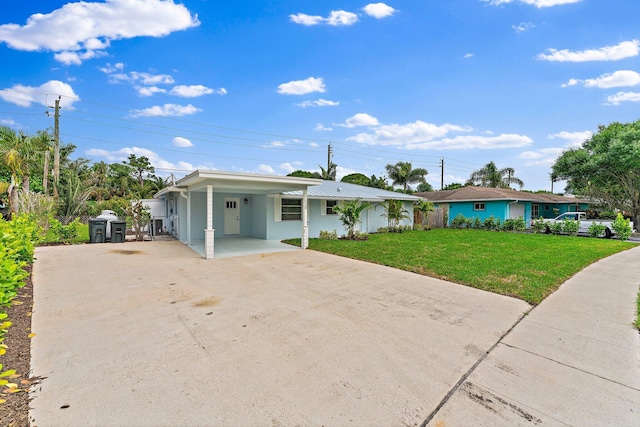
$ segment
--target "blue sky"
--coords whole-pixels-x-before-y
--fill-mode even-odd
[[[352,0],[312,2],[291,1],[125,0],[74,2],[50,1],[6,2],[0,18],[0,123],[30,133],[53,127],[53,117],[44,113],[61,94],[60,139],[78,145],[75,155],[109,163],[124,160],[131,153],[148,156],[160,174],[181,176],[197,168],[282,175],[296,169],[313,170],[326,165],[328,143],[332,144],[339,177],[354,172],[381,175],[386,164],[406,160],[429,171],[428,180],[437,190],[440,186],[440,160],[444,159],[444,184],[465,181],[472,171],[493,160],[499,167],[513,166],[528,190],[550,189],[549,168],[562,150],[581,142],[600,126],[614,121],[627,122],[640,119],[640,2],[627,0],[386,0],[383,4]]]

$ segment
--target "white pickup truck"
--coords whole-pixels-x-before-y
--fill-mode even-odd
[[[562,222],[566,219],[579,221],[579,228],[578,233],[588,233],[589,228],[593,222],[606,226],[604,233],[602,236],[606,238],[611,238],[615,233],[612,226],[613,220],[602,220],[596,219],[588,220],[585,212],[566,212],[553,219],[545,220],[546,228],[546,232],[550,233],[550,225],[557,222]],[[633,225],[631,222],[630,224],[633,230]]]

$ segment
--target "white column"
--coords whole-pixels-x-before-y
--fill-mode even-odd
[[[309,239],[308,214],[308,202],[307,191],[306,187],[303,191],[302,208],[302,218],[303,220],[301,246],[302,249],[308,249]]]
[[[191,247],[191,224],[192,220],[191,215],[191,193],[188,189],[187,192],[187,241],[187,245]]]
[[[215,230],[213,228],[213,185],[207,185],[207,199],[206,203],[207,209],[207,227],[205,230],[205,259],[210,259],[214,258],[214,234]]]

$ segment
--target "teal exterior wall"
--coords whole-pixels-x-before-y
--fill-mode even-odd
[[[582,203],[577,206],[576,204],[564,203],[539,203],[539,215],[545,218],[554,218],[557,216],[566,212],[582,211],[583,212],[589,208],[589,204]],[[554,213],[553,209],[558,209],[558,214]]]
[[[457,215],[461,214],[466,218],[478,218],[482,221],[492,216],[500,220],[501,224],[512,216],[518,217],[518,215],[512,212],[516,212],[514,205],[522,206],[522,216],[525,220],[527,228],[531,226],[531,202],[526,201],[520,202],[501,200],[496,201],[476,201],[454,202],[448,203],[449,209],[447,226],[450,226],[451,222]],[[474,210],[475,203],[485,203],[485,211]]]

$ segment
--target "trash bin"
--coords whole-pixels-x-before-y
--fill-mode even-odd
[[[106,239],[106,229],[107,219],[90,218],[89,221],[89,233],[90,243],[105,243]]]
[[[124,243],[126,236],[126,221],[122,220],[112,220],[110,223],[111,232],[110,233],[112,243]]]

